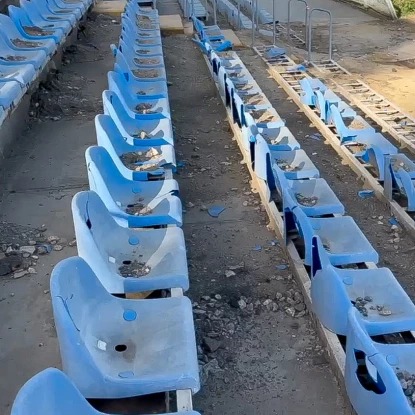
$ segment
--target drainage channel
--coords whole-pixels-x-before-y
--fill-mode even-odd
[[[412,212],[408,212],[406,207],[402,206],[395,200],[391,200],[386,196],[382,181],[377,177],[378,173],[371,163],[365,163],[356,157],[352,146],[343,146],[333,125],[326,125],[321,119],[316,109],[302,103],[301,98],[302,87],[299,82],[306,79],[313,79],[305,71],[285,54],[271,59],[266,58],[266,53],[269,47],[256,47],[254,49],[268,66],[271,75],[301,109],[329,142],[339,155],[349,164],[352,169],[363,182],[372,189],[377,198],[390,206],[391,211],[394,215],[413,238],[415,238],[415,226],[414,215]]]

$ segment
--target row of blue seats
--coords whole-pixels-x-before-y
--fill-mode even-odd
[[[51,296],[64,373],[54,369],[47,369],[29,380],[19,393],[13,406],[12,415],[38,415],[100,414],[85,399],[118,399],[164,392],[186,391],[191,395],[200,389],[197,355],[191,301],[182,294],[189,286],[185,241],[182,229],[182,211],[178,184],[172,177],[176,165],[166,77],[157,10],[139,8],[135,0],[129,0],[122,18],[122,29],[118,47],[111,45],[115,58],[114,70],[108,73],[108,90],[103,93],[104,114],[95,118],[97,145],[86,149],[86,161],[90,190],[76,194],[71,203],[79,257],[64,259],[54,268],[51,279]],[[161,290],[167,293],[156,298],[136,297],[137,293]],[[178,410],[181,414],[199,415],[191,410]]]
[[[411,331],[415,330],[415,306],[388,268],[377,268],[378,255],[352,218],[344,215],[344,208],[326,182],[319,177],[319,172],[293,136],[236,54],[232,52],[217,53],[206,42],[204,46],[210,61],[212,73],[222,97],[234,121],[240,128],[244,148],[256,175],[267,184],[270,201],[274,190],[279,194],[284,215],[284,230],[286,242],[294,238],[300,239],[304,246],[303,264],[311,269],[311,294],[314,311],[322,323],[330,330],[339,335],[347,336],[346,351],[346,388],[352,404],[359,415],[383,414],[413,414],[415,400],[409,395],[407,386],[415,377],[415,361],[410,358],[415,348]],[[336,123],[336,112],[351,114],[352,110],[339,103],[328,107],[322,104],[313,87],[315,96],[313,104],[328,121]],[[345,130],[341,133],[346,141],[350,139],[350,134]],[[390,334],[396,340],[390,344],[385,340]],[[305,101],[307,97],[306,91],[301,98]]]
[[[379,182],[384,184],[384,193],[391,202],[397,196],[403,196],[406,201],[407,212],[415,212],[415,163],[404,154],[399,153],[398,148],[390,143],[385,137],[371,126],[346,103],[322,82],[318,79],[304,78],[300,83],[302,90],[301,100],[304,104],[317,109],[322,121],[326,124],[334,127],[342,145],[349,146],[350,149],[357,148],[353,153],[364,164],[372,170]]]
[[[218,25],[213,25],[207,26],[199,19],[194,15],[192,15],[192,19],[194,27],[198,36],[200,40],[193,39],[202,49],[206,54],[207,52],[204,48],[205,43],[209,44],[209,47],[218,52],[220,52],[232,49],[232,42],[226,39]]]
[[[92,0],[81,0],[73,2],[68,2],[64,0],[20,0],[20,7],[12,6],[7,7],[9,15],[0,14],[0,125],[7,116],[18,104],[32,83],[36,80],[55,54],[57,50],[65,41],[67,37],[92,4]]]

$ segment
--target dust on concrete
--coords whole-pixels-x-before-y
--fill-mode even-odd
[[[286,93],[280,88],[275,80],[269,77],[266,66],[258,56],[253,51],[240,51],[239,55],[261,88],[281,117],[286,120],[286,124],[318,169],[322,178],[326,180],[345,207],[347,214],[353,217],[365,235],[380,255],[380,265],[389,267],[412,299],[415,299],[415,285],[412,275],[412,271],[415,266],[415,258],[413,254],[415,250],[415,244],[408,234],[400,226],[390,222],[391,216],[387,207],[374,197],[362,198],[357,195],[364,187],[350,167],[343,165],[340,158],[332,147],[324,142],[324,138],[320,135],[316,136],[317,130],[310,126],[309,120],[288,97]]]
[[[177,159],[183,162],[177,176],[186,211],[183,226],[187,246],[190,277],[190,295],[193,301],[202,389],[194,398],[194,407],[206,414],[223,413],[230,414],[274,413],[277,407],[280,414],[345,414],[342,401],[323,349],[312,324],[299,289],[293,280],[284,251],[267,228],[267,218],[258,196],[251,187],[247,168],[241,161],[240,151],[232,137],[224,109],[201,53],[189,38],[181,34],[162,39],[168,78],[173,83],[169,90]],[[209,217],[208,210],[212,205],[225,208],[218,218]]]

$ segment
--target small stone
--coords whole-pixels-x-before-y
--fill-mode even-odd
[[[37,260],[39,259],[39,256],[35,255],[32,255],[32,259]]]
[[[222,298],[220,294],[216,294],[215,297],[215,299],[219,300],[223,299]]]
[[[373,300],[374,299],[370,296],[365,296],[364,299],[366,302],[372,302]]]
[[[242,299],[241,298],[238,302],[238,305],[241,310],[245,309],[247,306],[246,302]]]
[[[44,245],[40,246],[37,248],[37,252],[39,255],[43,255],[48,253],[48,251],[46,247],[47,246],[42,246]]]
[[[30,273],[28,274],[36,274],[37,272],[33,267],[30,267],[26,270]]]
[[[15,293],[11,293],[10,296],[13,297],[15,296]]]
[[[72,246],[76,246],[77,243],[75,238],[74,241],[73,239],[70,243],[69,241],[69,246],[74,247]]]
[[[205,337],[203,340],[203,344],[205,348],[205,349],[208,353],[212,353],[222,347],[222,342],[215,339],[209,338],[211,337]]]
[[[64,248],[62,247],[64,246],[58,244],[54,245],[53,250],[56,251],[60,251]]]
[[[202,299],[206,301],[210,301],[211,299],[211,297],[209,296],[202,296]]]
[[[292,317],[296,316],[295,315],[295,309],[293,307],[289,307],[285,309],[286,314]]]
[[[278,304],[274,303],[272,305],[272,310],[273,312],[277,312],[279,309],[279,308]]]
[[[193,208],[195,206],[194,203],[190,202],[188,202],[187,205],[188,208]]]
[[[304,316],[305,316],[306,312],[306,310],[304,310],[296,314],[296,317],[300,318]]]
[[[57,243],[60,239],[59,237],[55,236],[49,236],[48,238],[47,236],[47,241],[53,245]]]
[[[39,347],[42,347],[44,344],[43,343],[39,343]]]
[[[249,206],[248,205],[248,201],[245,201],[241,204],[245,207]]]
[[[30,273],[26,270],[20,270],[22,271],[18,271],[14,272],[13,277],[14,279],[18,279],[23,277],[28,274]]]
[[[236,274],[235,272],[231,270],[227,270],[226,272],[225,270],[225,277],[229,278],[235,276]]]
[[[409,397],[410,395],[411,397],[414,392],[414,388],[412,386],[408,386],[408,387],[405,391],[404,389],[404,394]]]
[[[254,309],[254,304],[252,303],[248,303],[250,304],[247,304],[246,310],[252,312]]]
[[[34,240],[29,240],[29,242],[28,242],[30,246],[35,246],[36,245],[36,241]]]
[[[388,316],[392,315],[392,311],[384,309],[380,311],[379,310],[379,315],[384,316]]]
[[[207,313],[206,310],[198,309],[194,309],[193,312],[194,314],[203,315]]]
[[[393,231],[399,230],[399,227],[396,225],[392,225],[391,228],[392,232]]]
[[[266,299],[263,303],[264,306],[267,306],[272,303],[272,300],[270,299]]]
[[[294,309],[299,312],[304,311],[305,309],[305,305],[304,303],[301,303],[294,305]]]
[[[42,291],[45,293],[43,294],[47,294],[51,291],[47,289],[47,290]]]

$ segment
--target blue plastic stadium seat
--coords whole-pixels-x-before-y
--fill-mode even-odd
[[[108,79],[109,89],[117,94],[120,100],[130,117],[138,120],[170,118],[170,110],[167,98],[151,98],[141,95],[135,94],[136,91],[132,84],[131,86],[123,75],[113,71],[109,71],[108,74]]]
[[[403,384],[409,393],[409,383],[415,377],[415,362],[413,357],[415,352],[415,346],[413,342],[405,343],[404,338],[393,335],[395,341],[391,344],[384,343],[378,336],[390,334],[379,327],[378,329],[368,327],[365,321],[361,317],[358,310],[351,308],[348,315],[349,325],[347,336],[345,382],[348,396],[354,408],[359,415],[389,415],[393,414],[400,415],[414,415],[414,406],[408,402],[413,396],[405,396]],[[415,325],[409,321],[405,331],[415,331]]]
[[[86,398],[123,398],[176,390],[192,390],[195,394],[199,389],[199,376],[191,302],[186,296],[157,299],[134,300],[118,298],[107,292],[89,266],[82,258],[72,257],[62,261],[54,268],[51,278],[51,293],[54,317],[60,348],[63,370]]]
[[[11,81],[15,81],[19,83],[22,88],[29,86],[33,82],[36,77],[37,73],[32,64],[24,64],[22,65],[12,65],[14,66],[6,65],[0,65],[0,83],[7,83]]]
[[[407,198],[407,211],[411,212],[415,211],[415,163],[403,154],[397,154],[395,155],[385,157],[385,163],[386,167],[384,188],[386,197],[390,200],[392,200],[395,192]]]
[[[308,106],[316,106],[316,100],[315,91],[320,91],[324,93],[328,88],[318,79],[304,78],[299,81],[299,85],[301,86],[302,90],[300,94],[300,98],[302,103]]]
[[[19,102],[23,95],[25,91],[24,91],[19,83],[15,81],[11,81],[7,82],[0,82],[0,105],[5,111],[11,107],[15,106]]]
[[[53,368],[49,368],[37,374],[26,382],[22,387],[16,397],[10,415],[107,415],[94,409],[82,395],[70,379],[64,373],[57,369]],[[201,415],[193,410],[188,412],[178,412],[174,414],[163,414],[166,415]]]
[[[154,146],[168,144],[173,144],[173,135],[171,122],[168,118],[161,119],[141,120],[137,121],[129,116],[117,95],[112,91],[104,91],[103,95],[104,113],[112,118],[121,133],[128,143],[135,145],[141,145],[144,139],[146,145]]]
[[[326,124],[331,124],[332,122],[331,106],[334,105],[339,111],[339,112],[343,118],[352,118],[356,116],[356,112],[347,104],[343,101],[331,90],[327,89],[326,91],[322,92],[319,90],[315,91],[315,106],[320,114],[320,119]]]
[[[115,294],[131,293],[152,290],[177,288],[188,289],[189,285],[185,244],[183,232],[179,227],[171,227],[160,229],[145,229],[139,230],[120,227],[113,218],[98,195],[93,191],[77,193],[72,200],[72,211],[77,243],[78,255],[88,263],[108,292]],[[128,265],[134,264],[135,260],[139,269],[145,268],[143,275],[128,274]]]
[[[61,25],[61,24],[50,23],[33,15],[29,17],[27,11],[22,6],[22,8],[10,5],[8,8],[9,15],[15,24],[21,35],[31,40],[37,41],[39,39],[52,39],[57,45],[62,43],[70,29],[70,26]]]
[[[338,214],[343,215],[345,211],[344,207],[326,181],[320,178],[312,178],[304,180],[288,180],[285,176],[284,171],[274,165],[272,170],[273,172],[276,189],[282,198],[284,188],[291,193],[292,199],[297,201],[299,206],[308,217],[312,217]]]
[[[319,236],[327,253],[331,263],[336,266],[369,262],[377,263],[379,259],[378,253],[377,253],[355,222],[352,217],[345,216],[318,218],[308,218],[305,213],[297,201],[293,199],[290,192],[285,189],[283,191],[284,217],[284,230],[286,243],[290,238],[290,233],[297,233],[304,241],[305,254],[304,261],[305,265],[311,266],[312,262],[312,240],[313,236]]]
[[[146,145],[146,140],[141,140],[139,146],[127,143],[125,138],[121,134],[111,117],[107,115],[98,115],[95,119],[95,123],[98,145],[106,148],[118,169],[124,177],[130,180],[142,180],[171,178],[172,174],[176,167],[176,163],[174,149],[173,145],[151,146]],[[140,161],[135,162],[134,159],[135,154]]]
[[[96,146],[86,149],[86,160],[90,189],[98,193],[109,211],[122,226],[135,228],[142,227],[151,227],[172,224],[182,226],[182,205],[180,199],[176,196],[178,192],[178,183],[174,180],[160,180],[144,182],[129,180],[122,176],[106,149]]]
[[[321,322],[330,330],[337,334],[346,336],[347,332],[347,317],[349,309],[355,305],[360,311],[366,326],[370,331],[379,330],[390,333],[404,331],[411,325],[415,327],[415,307],[411,300],[388,268],[355,269],[351,268],[337,268],[333,266],[319,237],[313,237],[311,293],[313,309]]]
[[[117,54],[116,57],[116,61],[114,67],[114,71],[122,74],[125,78],[131,89],[135,94],[145,96],[148,98],[156,99],[157,98],[167,98],[168,96],[167,85],[165,80],[154,81],[150,82],[146,81],[141,81],[135,77],[132,71],[128,65],[123,54]],[[143,57],[142,59],[145,60],[152,59],[152,58]]]
[[[76,27],[77,23],[77,18],[76,14],[69,11],[64,11],[60,12],[58,7],[51,2],[51,0],[38,0],[33,3],[39,12],[46,20],[53,21],[65,21],[69,23],[72,27]],[[27,2],[27,0],[21,0],[21,5],[23,2]]]
[[[40,49],[38,50],[17,50],[13,49],[9,46],[4,38],[0,35],[0,64],[3,65],[10,65],[10,66],[26,64],[31,64],[36,70],[40,70],[44,68],[48,60],[45,51]]]
[[[272,169],[274,165],[284,172],[287,179],[296,180],[300,179],[317,178],[319,177],[319,171],[312,162],[304,151],[300,149],[289,151],[279,151],[271,150],[267,143],[262,136],[258,134],[254,140],[254,170],[257,176],[270,183],[273,181],[273,176]]]
[[[0,34],[6,42],[8,46],[14,49],[21,51],[31,51],[42,50],[49,56],[53,55],[56,50],[56,42],[52,39],[42,39],[40,38],[35,41],[21,34],[13,21],[9,16],[0,13]]]

